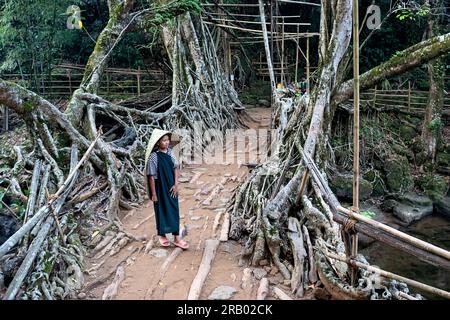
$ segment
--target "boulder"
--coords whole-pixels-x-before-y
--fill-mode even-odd
[[[424,195],[420,195],[413,192],[410,192],[405,194],[405,195],[401,197],[401,201],[412,206],[428,206],[432,205],[432,201],[428,196]]]
[[[450,218],[450,197],[448,196],[440,200],[436,202],[435,201],[434,207],[436,212]]]
[[[443,199],[448,191],[449,185],[445,177],[438,175],[433,174],[429,174],[422,177],[418,182],[420,186],[429,197],[435,202]]]
[[[258,102],[259,105],[266,107],[270,107],[270,102],[268,100],[264,99],[259,99]]]
[[[407,144],[412,143],[413,139],[417,136],[417,134],[416,130],[412,127],[408,125],[401,125],[400,128],[399,132],[400,136],[404,142],[409,143]]]
[[[398,156],[398,157],[387,159],[384,163],[384,168],[386,179],[386,185],[389,191],[395,193],[399,193],[411,190],[414,184],[413,179],[411,175],[409,163],[407,159],[403,156]]]
[[[352,175],[337,175],[332,178],[330,186],[333,191],[337,197],[347,200],[352,200],[353,194],[352,187],[353,189],[353,179]],[[360,178],[360,200],[367,200],[371,195],[373,190],[371,185],[366,179]]]
[[[405,203],[398,203],[398,205],[394,207],[393,214],[399,219],[407,225],[411,224],[412,222],[417,221],[433,213],[433,205],[421,206],[415,206]]]
[[[234,296],[232,295],[238,291],[234,288],[229,286],[220,286],[216,288],[212,291],[212,293],[208,296],[208,300],[227,300]]]

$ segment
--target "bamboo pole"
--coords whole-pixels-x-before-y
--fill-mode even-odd
[[[359,214],[359,176],[360,172],[359,161],[360,148],[359,143],[359,127],[360,123],[359,114],[359,23],[358,0],[353,0],[353,60],[354,82],[354,130],[353,134],[354,138],[353,171],[353,209]],[[358,249],[358,235],[356,232],[352,234],[351,253],[354,258],[357,255]],[[356,284],[357,268],[352,268],[351,277],[351,283],[353,287]]]
[[[140,74],[140,67],[138,68],[139,72],[136,74],[137,80],[137,90],[138,98],[141,94],[141,89]]]
[[[309,48],[309,37],[307,37],[307,45],[306,54],[307,60],[306,58],[307,70],[307,90],[306,90],[309,95],[310,89],[310,65]]]
[[[296,54],[295,71],[295,84],[297,84],[298,78],[298,63],[299,55],[299,51],[298,44],[296,47]],[[299,26],[297,26],[297,36],[299,33]],[[297,44],[299,43],[299,36],[297,39]]]
[[[403,282],[411,286],[416,288],[433,294],[438,295],[447,299],[450,299],[450,292],[445,291],[441,289],[433,287],[417,281],[386,271],[379,268],[368,265],[352,259],[329,252],[327,252],[324,254],[333,259],[345,262],[354,266],[365,269],[369,271],[377,273],[382,276],[388,278]]]
[[[428,252],[435,254],[448,260],[450,260],[450,252],[434,245],[419,239],[397,230],[389,226],[361,215],[341,206],[337,206],[337,210],[347,215],[352,218],[370,225],[378,229],[390,234],[411,244]]]
[[[266,24],[265,23],[265,15],[264,8],[262,0],[258,0],[260,13],[261,17],[261,22],[264,38],[264,43],[266,54],[269,73],[271,83],[272,93],[275,87],[275,80],[273,70],[271,55],[268,41]]]
[[[281,83],[283,84],[285,83],[284,68],[284,17],[282,20],[282,38],[281,61]]]
[[[410,111],[411,103],[411,83],[412,82],[408,81],[408,111]]]

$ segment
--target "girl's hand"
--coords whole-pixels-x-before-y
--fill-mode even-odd
[[[154,196],[153,194],[151,199],[153,202],[157,202],[158,201],[157,196],[155,193]]]
[[[174,187],[173,185],[169,191],[171,192],[172,197],[176,197],[177,193],[178,193],[177,186],[178,185],[174,185]]]

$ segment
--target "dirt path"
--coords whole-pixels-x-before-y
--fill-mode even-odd
[[[180,212],[182,224],[187,224],[189,235],[184,239],[190,243],[189,250],[181,252],[172,245],[168,248],[161,248],[155,236],[152,250],[145,252],[148,242],[131,242],[117,254],[111,257],[108,254],[97,260],[90,258],[87,262],[86,271],[105,260],[97,271],[87,275],[85,281],[89,283],[107,274],[113,273],[107,280],[88,291],[87,299],[101,299],[106,287],[113,282],[115,271],[119,262],[126,260],[122,265],[124,274],[114,299],[186,299],[202,259],[206,239],[219,239],[223,220],[223,211],[234,189],[249,171],[248,167],[233,163],[226,165],[212,164],[186,165],[181,170],[179,194]],[[200,299],[206,299],[217,286],[228,286],[237,290],[230,299],[256,299],[258,281],[252,277],[250,285],[243,289],[241,285],[245,267],[239,265],[239,255],[242,247],[237,241],[220,242],[214,259],[200,295]],[[142,208],[131,212],[122,212],[122,222],[126,230],[136,236],[146,235],[149,240],[156,232],[154,217],[153,203],[147,199]],[[248,123],[251,128],[267,128],[270,120],[270,109],[264,108],[248,109],[249,114],[257,121]],[[269,266],[262,266],[259,271],[269,273],[271,283],[283,285],[281,275]],[[212,197],[210,206],[203,202],[210,197],[212,190],[219,182],[225,186],[218,195]],[[164,264],[171,255],[177,255],[163,274]],[[221,214],[220,224],[214,233],[213,226],[216,216]],[[149,216],[152,217],[136,228],[138,224]],[[287,286],[284,292],[289,292]]]

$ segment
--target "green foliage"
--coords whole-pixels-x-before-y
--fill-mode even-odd
[[[444,126],[444,125],[443,121],[439,118],[435,118],[437,119],[434,119],[427,124],[427,128],[432,132],[435,137],[439,136]]]
[[[420,6],[422,7],[416,8],[404,8],[400,3],[398,6],[398,11],[396,15],[396,16],[400,21],[408,19],[411,20],[415,20],[420,17],[424,17],[428,15],[430,12],[430,7],[425,5]]]
[[[360,212],[361,215],[367,218],[372,219],[376,214],[373,212],[369,210],[364,211]]]

